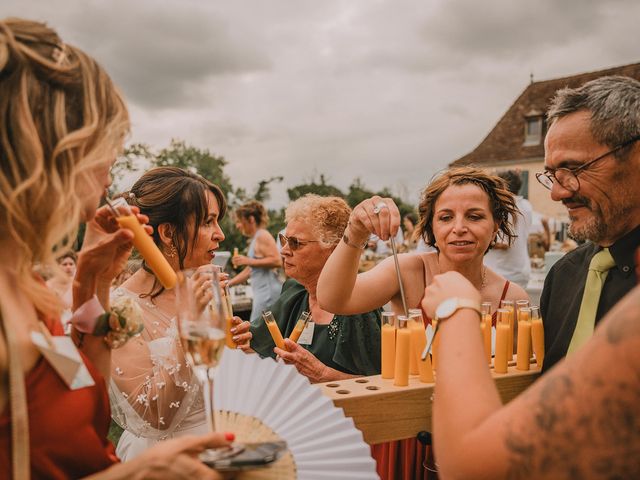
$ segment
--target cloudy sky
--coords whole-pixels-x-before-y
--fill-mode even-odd
[[[420,189],[436,171],[475,147],[529,82],[531,72],[538,81],[640,61],[638,20],[640,4],[637,0],[481,0],[108,0],[1,0],[0,17],[19,16],[47,21],[67,40],[94,55],[106,67],[129,101],[133,122],[132,141],[165,147],[173,136],[225,156],[233,184],[251,190],[259,180],[280,174],[286,179],[273,189],[272,207],[286,202],[286,188],[323,174],[343,190],[358,176],[374,190],[386,186],[412,202],[416,200]]]

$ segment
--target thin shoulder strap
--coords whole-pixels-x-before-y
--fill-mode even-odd
[[[510,281],[508,280],[506,280],[502,293],[500,300],[500,302],[505,299],[507,291],[508,291],[510,285]],[[500,306],[500,303],[499,304]]]
[[[0,310],[0,328],[2,328],[7,346],[9,373],[9,393],[11,424],[11,446],[13,479],[20,480],[30,478],[29,445],[29,437],[28,414],[24,374],[21,364],[21,358],[19,348],[12,329],[6,324]]]

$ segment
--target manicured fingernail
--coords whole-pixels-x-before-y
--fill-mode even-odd
[[[231,432],[226,432],[224,435],[225,439],[230,442],[234,440],[235,438],[235,434]]]
[[[235,343],[236,342],[239,340],[239,336],[233,336],[232,339]]]
[[[230,331],[230,332],[235,334],[237,332],[237,328],[233,327],[235,328],[231,328]]]

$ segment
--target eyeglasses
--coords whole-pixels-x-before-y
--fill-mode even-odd
[[[640,140],[640,135],[628,141],[621,144],[613,149],[578,167],[574,168],[560,168],[543,172],[536,173],[536,179],[547,189],[551,190],[555,182],[558,182],[562,187],[571,192],[577,192],[580,188],[578,174],[589,168],[599,161],[609,156],[639,140]]]
[[[300,240],[295,237],[288,237],[281,233],[277,235],[282,246],[288,244],[290,249],[293,251],[295,251],[309,243],[318,243],[320,240]]]

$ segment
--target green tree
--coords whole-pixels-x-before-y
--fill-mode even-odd
[[[197,173],[218,186],[224,191],[228,199],[233,198],[233,187],[229,178],[223,170],[227,163],[224,157],[213,154],[207,149],[203,149],[187,144],[184,140],[172,139],[169,146],[158,151],[153,150],[149,145],[141,143],[135,143],[129,146],[116,164],[113,171],[114,179],[120,180],[126,173],[139,170],[141,165],[145,165],[149,167],[171,166],[185,169]],[[244,244],[241,235],[236,230],[231,215],[227,215],[220,223],[226,237],[220,247],[224,250],[231,250]]]
[[[318,184],[315,179],[308,183],[295,186],[286,191],[291,202],[309,193],[316,194],[322,196],[337,196],[343,198],[345,197],[344,193],[338,188],[332,185],[328,184],[324,175],[320,173],[319,182]]]
[[[349,187],[349,191],[345,199],[351,208],[353,208],[365,199],[369,198],[374,195],[374,192],[366,188],[359,177],[355,178]]]

